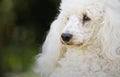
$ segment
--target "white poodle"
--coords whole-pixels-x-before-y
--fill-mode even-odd
[[[120,77],[120,5],[119,0],[62,0],[60,7],[60,13],[56,19],[52,24],[48,35],[47,36],[42,48],[42,55],[41,52],[37,58],[37,71],[41,73],[41,77],[45,76],[46,77]]]

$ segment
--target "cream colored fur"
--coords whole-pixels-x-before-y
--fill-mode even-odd
[[[51,27],[42,48],[42,53],[39,54],[37,58],[36,69],[37,72],[40,72],[41,76],[41,77],[45,76],[46,77],[120,77],[120,4],[118,0],[62,0],[60,7],[60,13],[56,19],[51,25]],[[72,39],[72,45],[68,45],[64,44],[61,43],[61,34],[65,32],[68,32],[72,34],[73,34],[74,39]],[[88,21],[83,24],[83,14],[87,14],[90,19],[90,21]],[[78,44],[82,43],[82,45]]]

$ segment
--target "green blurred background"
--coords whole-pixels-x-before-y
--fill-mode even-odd
[[[33,67],[35,60],[35,54],[36,56],[40,52],[40,47],[42,44],[44,40],[50,25],[50,24],[54,19],[58,12],[58,8],[60,0],[0,0],[0,77],[39,77],[38,75],[33,72],[31,68]]]

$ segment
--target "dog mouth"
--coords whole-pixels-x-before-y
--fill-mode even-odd
[[[65,45],[73,45],[73,43],[71,42],[65,42],[62,40],[61,39],[61,43]]]
[[[66,42],[61,39],[61,43],[62,45],[71,46],[81,46],[85,43],[75,43],[72,41],[70,41]]]

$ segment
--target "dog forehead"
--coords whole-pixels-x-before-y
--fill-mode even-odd
[[[68,16],[68,17],[72,15],[76,15],[80,17],[81,19],[85,13],[86,14],[89,16],[87,17],[93,17],[91,18],[96,17],[94,18],[103,16],[104,12],[103,7],[104,9],[104,3],[103,5],[101,0],[63,0],[62,4],[61,2],[61,8],[60,6],[62,13],[63,13]],[[89,2],[86,2],[87,1]]]
[[[100,6],[104,4],[104,0],[63,0],[61,3],[60,9],[69,9],[69,8],[73,9],[74,8],[75,9],[76,7],[77,10],[82,8],[82,9],[87,7],[91,5],[94,6]]]

